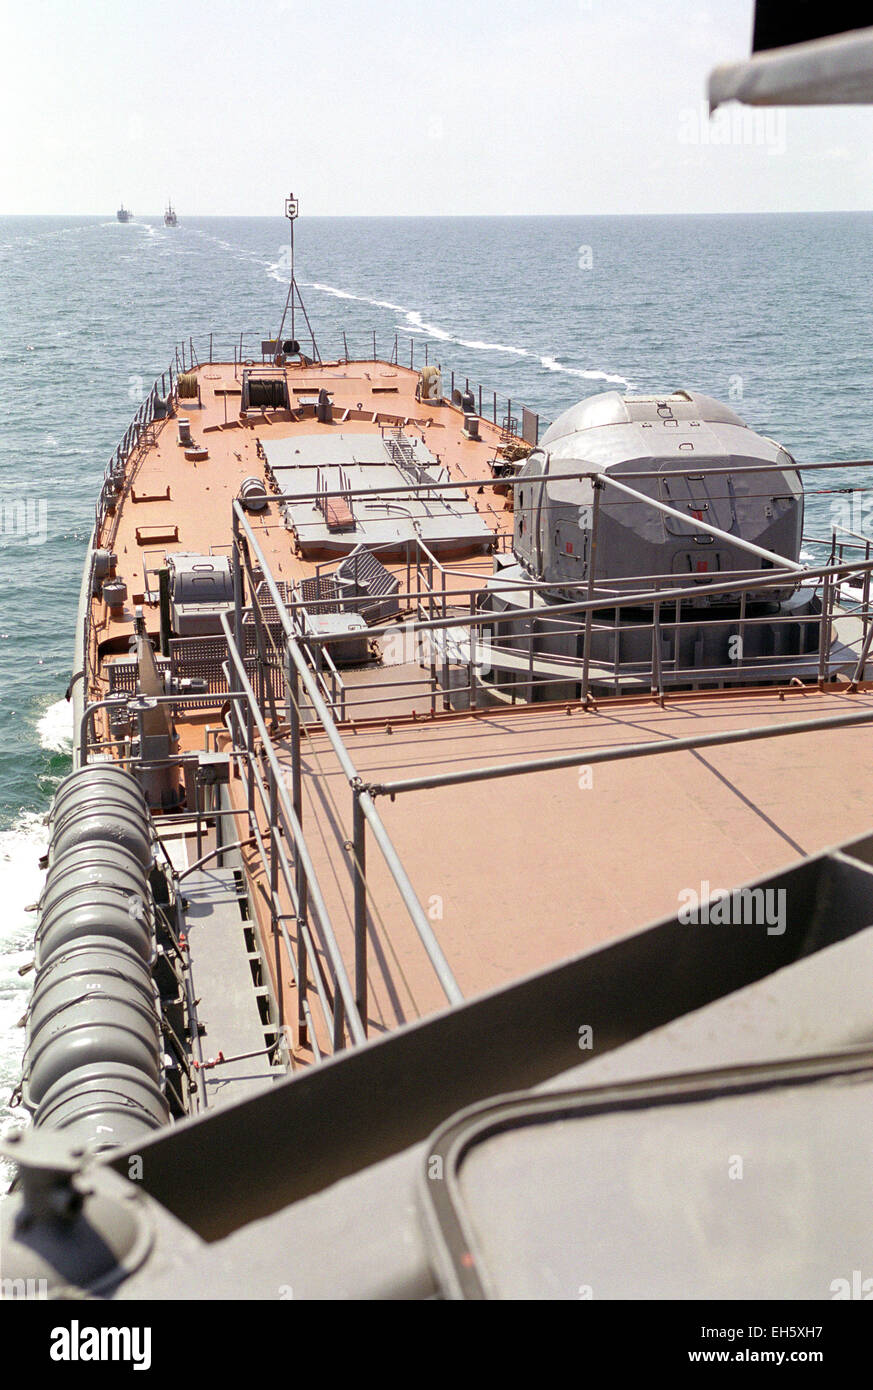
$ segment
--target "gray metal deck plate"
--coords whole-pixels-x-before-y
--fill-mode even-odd
[[[397,545],[420,535],[430,546],[447,547],[490,543],[491,530],[464,495],[453,489],[442,496],[436,492],[380,495],[380,488],[392,488],[417,482],[416,475],[395,463],[381,435],[340,432],[262,441],[266,460],[281,491],[288,500],[283,508],[287,524],[296,531],[303,552],[327,548],[342,553],[365,543],[368,547]],[[324,488],[333,493],[346,488],[367,493],[352,500],[355,526],[342,533],[330,530],[319,507],[311,500],[299,500]],[[420,470],[429,470],[433,482],[441,478],[438,461],[421,439],[409,437],[410,457]]]
[[[200,1012],[200,1023],[206,1026],[201,1041],[204,1059],[216,1056],[220,1050],[227,1058],[262,1049],[266,1042],[256,998],[240,908],[240,893],[233,869],[211,867],[191,873],[182,886],[189,905],[185,914],[191,961],[191,974],[195,996],[207,1001]],[[283,1067],[271,1067],[265,1055],[219,1065],[204,1072],[209,1107],[232,1103],[286,1076]]]
[[[449,1190],[466,1229],[463,1250],[469,1252],[492,1297],[515,1299],[663,1298],[788,1299],[833,1297],[834,1279],[865,1267],[870,1251],[870,1179],[866,1160],[873,1134],[869,1086],[856,1077],[751,1090],[747,1078],[732,1095],[708,1090],[705,1079],[672,1102],[669,1083],[650,1088],[648,1101],[597,1103],[583,1091],[565,1104],[556,1097],[550,1119],[546,1101],[532,1098],[518,1107],[515,1122],[489,1134],[480,1115],[481,1139],[473,1139],[478,1120],[458,1124],[456,1170],[426,1193],[438,1200]],[[454,1242],[451,1247],[462,1276],[469,1256]],[[840,1181],[833,1177],[834,1153],[839,1154]]]
[[[353,465],[375,465],[390,466],[391,462],[381,434],[338,431],[271,439],[263,438],[261,442],[267,462],[274,471],[291,472],[321,467],[341,465],[347,469]],[[426,467],[437,467],[437,459],[421,438],[410,436],[408,441],[414,449],[417,463]],[[291,487],[289,491],[304,490]]]

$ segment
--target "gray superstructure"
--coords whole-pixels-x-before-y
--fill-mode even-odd
[[[515,554],[532,577],[553,583],[556,593],[593,575],[595,583],[659,576],[689,579],[774,564],[693,525],[695,519],[795,563],[799,558],[803,521],[803,491],[794,461],[783,447],[755,433],[728,407],[703,394],[683,390],[659,397],[625,397],[613,391],[583,400],[559,416],[519,471],[524,484],[516,489]],[[683,516],[656,511],[647,503],[606,487],[600,498],[596,554],[591,551],[595,488],[611,479],[623,481],[645,498],[653,498]],[[747,598],[765,597],[772,602],[788,597],[792,589],[770,589],[765,596],[748,590]],[[731,595],[712,598],[704,591],[689,606],[723,605]]]
[[[813,591],[800,589],[804,505],[802,483],[793,458],[782,446],[754,432],[727,406],[701,393],[683,390],[660,396],[626,397],[612,391],[583,400],[563,413],[515,471],[513,556],[499,558],[486,606],[498,616],[494,670],[500,682],[514,682],[539,701],[575,697],[583,683],[614,690],[645,687],[659,667],[661,681],[676,687],[748,679],[748,662],[757,662],[773,682],[814,672],[820,602]],[[603,602],[593,625],[574,606],[582,595]],[[799,574],[796,582],[773,584],[773,572]],[[652,593],[664,594],[652,631]],[[569,664],[556,671],[555,658]],[[531,660],[519,659],[524,646]]]

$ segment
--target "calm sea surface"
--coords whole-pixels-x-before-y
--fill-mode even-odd
[[[583,396],[605,389],[664,392],[688,386],[730,402],[752,427],[779,440],[801,461],[873,458],[873,414],[870,410],[872,214],[627,218],[301,219],[296,229],[296,269],[322,357],[341,354],[343,329],[351,355],[370,355],[374,329],[380,355],[389,355],[398,334],[400,362],[407,361],[413,338],[417,365],[427,344],[430,359],[539,412],[544,423]],[[0,941],[0,1124],[11,1115],[5,1102],[19,1074],[23,1034],[16,1026],[28,1000],[31,978],[17,974],[29,957],[35,918],[25,910],[40,893],[39,857],[52,790],[70,768],[70,711],[63,698],[71,670],[78,589],[104,466],[146,390],[169,362],[176,342],[192,335],[201,352],[210,332],[227,355],[239,331],[266,338],[278,329],[288,281],[287,223],[280,219],[188,219],[182,207],[177,230],[139,216],[128,226],[107,218],[0,218]],[[807,503],[807,531],[823,532],[836,496],[830,490]],[[808,485],[828,490],[860,479],[856,471],[809,476]]]

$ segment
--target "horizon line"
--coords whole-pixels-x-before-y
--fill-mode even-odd
[[[306,213],[304,221],[321,220],[522,220],[669,217],[727,217],[863,215],[873,212],[873,208],[832,208],[828,209],[776,209],[687,211],[539,213]],[[27,218],[88,218],[113,220],[117,214],[103,211],[91,212],[0,212],[0,219]],[[188,211],[183,215],[193,219],[255,220],[286,221],[282,213],[204,213]],[[143,214],[131,213],[132,220],[163,220],[164,212],[148,212]],[[184,216],[175,209],[181,223]]]

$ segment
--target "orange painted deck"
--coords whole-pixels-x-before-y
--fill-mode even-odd
[[[257,441],[338,432],[378,436],[383,427],[402,426],[408,436],[420,438],[457,483],[470,479],[470,490],[459,489],[494,532],[512,532],[512,515],[502,498],[476,492],[478,483],[492,477],[489,463],[501,443],[501,430],[484,417],[480,422],[481,440],[469,440],[463,433],[463,412],[455,406],[415,400],[419,372],[379,361],[288,365],[284,370],[293,409],[249,411],[244,422],[240,422],[240,371],[231,364],[204,364],[196,370],[202,400],[179,400],[177,417],[150,425],[128,467],[124,490],[114,513],[108,515],[94,544],[117,554],[116,576],[127,583],[128,597],[122,614],[112,615],[102,600],[92,600],[93,669],[99,668],[98,656],[126,652],[136,606],[143,606],[148,633],[157,637],[159,627],[158,603],[146,597],[157,585],[146,573],[162,564],[164,555],[176,552],[228,553],[231,541],[231,505],[246,477],[265,479],[265,465]],[[294,539],[276,503],[250,518],[276,580],[293,581],[314,573],[315,565],[296,554]],[[452,561],[457,587],[482,584],[491,568],[490,560],[473,552]],[[329,425],[316,420],[312,404],[298,404],[316,396],[322,385],[330,389],[335,421]],[[189,420],[193,446],[208,449],[208,459],[192,462],[178,441],[178,416]],[[90,700],[106,695],[106,682],[97,678],[88,690]]]
[[[377,807],[465,996],[477,995],[678,911],[682,890],[730,889],[872,828],[873,820],[869,759],[873,730],[866,726],[628,761],[585,769],[586,753],[613,745],[819,718],[873,708],[873,692],[827,691],[678,695],[662,708],[650,701],[604,701],[597,709],[531,706],[423,721],[399,721],[344,732],[355,764],[365,783],[577,752],[578,767],[376,799]],[[371,841],[366,852],[369,896],[369,1026],[375,1034],[446,1006],[444,997],[377,848]],[[303,823],[333,927],[349,963],[354,956],[350,788],[323,733],[310,731],[302,752],[305,771]],[[293,990],[285,979],[286,1022],[294,1018]]]

